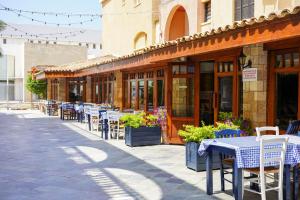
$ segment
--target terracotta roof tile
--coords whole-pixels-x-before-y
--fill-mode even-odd
[[[169,41],[165,41],[159,44],[146,47],[130,54],[118,57],[108,56],[100,57],[95,60],[90,60],[82,62],[68,64],[56,67],[50,66],[45,69],[45,72],[56,71],[68,71],[72,72],[91,67],[92,66],[98,66],[104,64],[110,63],[116,61],[125,59],[146,53],[152,51],[170,46],[174,46],[184,42],[196,40],[217,34],[220,34],[232,30],[244,27],[249,26],[267,21],[271,21],[277,18],[282,18],[290,15],[294,15],[300,13],[300,5],[291,10],[285,9],[278,13],[271,13],[267,16],[261,16],[257,18],[253,18],[241,21],[237,21],[230,25],[227,25],[223,27],[219,27],[203,33],[197,33],[193,35],[181,37],[174,40]]]

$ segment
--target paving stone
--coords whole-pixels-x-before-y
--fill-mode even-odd
[[[214,196],[206,196],[206,172],[195,172],[185,167],[185,147],[178,145],[162,145],[138,147],[132,148],[125,145],[123,140],[113,140],[103,141],[99,137],[84,130],[85,125],[72,121],[62,121],[56,117],[48,117],[36,111],[0,111],[1,122],[0,127],[0,200],[64,200],[68,199],[77,200],[87,199],[91,200],[126,199],[157,200],[161,199],[168,200],[184,199],[188,200],[199,199],[233,199],[230,193],[220,193],[219,171],[214,171]],[[250,193],[245,193],[245,200],[253,200],[260,199],[258,195],[254,195]],[[226,188],[230,191],[231,185],[227,183]],[[275,197],[277,193],[271,193],[271,198]]]

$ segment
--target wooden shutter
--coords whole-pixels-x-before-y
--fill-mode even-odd
[[[242,19],[242,15],[240,14],[242,14],[241,9],[241,0],[235,0],[235,21],[240,21]]]

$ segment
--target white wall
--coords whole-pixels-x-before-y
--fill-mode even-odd
[[[14,76],[15,81],[14,88],[14,99],[20,101],[24,101],[24,94],[25,90],[24,85],[24,40],[22,39],[13,39],[9,38],[6,40],[6,44],[3,44],[3,38],[0,38],[0,45],[1,51],[3,55],[7,55],[14,56],[15,62],[15,78]]]

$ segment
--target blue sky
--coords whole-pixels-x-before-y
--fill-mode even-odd
[[[58,12],[75,13],[79,13],[100,14],[100,7],[99,0],[0,0],[0,3],[5,6],[11,8],[26,10],[34,11],[49,12]],[[89,17],[83,17],[85,18],[73,17],[72,18],[62,17],[37,15],[33,15],[30,13],[21,13],[24,15],[38,20],[56,23],[67,23],[84,21],[92,19]],[[29,19],[27,19],[20,17],[15,13],[0,10],[0,19],[8,23],[28,24],[43,25],[42,23],[33,22]],[[70,27],[73,27],[87,29],[92,29],[101,30],[101,22],[99,18],[91,22],[86,23],[82,25],[75,25]]]

